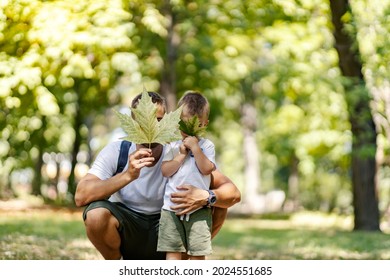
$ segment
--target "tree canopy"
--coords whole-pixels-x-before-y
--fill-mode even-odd
[[[21,185],[29,185],[32,193],[53,200],[71,203],[76,183],[102,146],[117,138],[119,122],[113,111],[129,107],[132,98],[144,88],[166,95],[171,110],[185,90],[198,90],[206,95],[211,105],[210,123],[207,134],[216,144],[218,165],[240,188],[245,197],[257,199],[272,190],[282,190],[287,194],[286,209],[305,208],[351,214],[353,206],[351,163],[354,135],[351,124],[350,98],[360,98],[358,92],[351,93],[345,82],[336,49],[329,2],[324,0],[305,1],[255,0],[176,1],[66,0],[38,1],[15,0],[0,2],[0,51],[0,127],[0,193],[3,198],[18,194]],[[378,188],[380,195],[379,209],[384,212],[389,204],[388,162],[390,128],[388,121],[390,114],[388,67],[389,63],[387,18],[390,10],[388,1],[357,1],[342,17],[347,34],[356,34],[353,47],[359,50],[363,78],[369,95],[363,104],[371,109],[377,130]],[[363,150],[370,153],[370,146]]]

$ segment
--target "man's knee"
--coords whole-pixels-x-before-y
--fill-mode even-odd
[[[117,219],[108,209],[103,207],[92,209],[85,213],[85,219],[84,221],[86,229],[86,233],[89,239],[96,248],[98,249],[105,259],[119,259],[121,254],[119,250],[121,240],[117,230],[119,223]]]
[[[91,230],[99,230],[104,229],[110,226],[116,226],[118,223],[117,219],[113,216],[109,210],[105,208],[96,208],[90,210],[86,213],[86,217],[84,222],[86,227]]]

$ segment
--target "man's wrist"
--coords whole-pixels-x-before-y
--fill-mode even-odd
[[[214,192],[215,191],[209,190],[208,191],[209,195],[207,199],[207,203],[206,205],[207,207],[211,207],[214,206],[217,200],[217,198]]]
[[[127,171],[127,172],[118,173],[121,178],[121,180],[124,180],[124,186],[130,183],[135,179],[132,173]]]

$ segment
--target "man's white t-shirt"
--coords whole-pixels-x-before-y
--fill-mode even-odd
[[[202,175],[197,167],[195,159],[191,152],[188,153],[183,163],[177,172],[168,179],[164,196],[164,202],[163,209],[171,211],[173,210],[169,207],[174,205],[170,198],[172,193],[177,191],[176,187],[187,184],[206,190],[208,190],[210,186],[211,179],[211,175]],[[213,143],[207,139],[203,138],[199,140],[199,145],[204,154],[209,160],[215,164],[215,148]],[[179,152],[180,145],[182,144],[182,140],[180,140],[166,145],[163,158],[163,161],[168,161],[173,159]]]
[[[161,156],[158,162],[154,166],[142,168],[139,178],[135,180],[112,195],[109,200],[113,202],[120,202],[124,204],[129,208],[135,211],[147,214],[153,214],[160,213],[163,203],[164,190],[167,178],[163,177],[161,171],[161,167],[163,156]],[[98,155],[88,173],[92,174],[103,180],[111,178],[117,170],[118,158],[119,157],[121,141],[116,141],[109,144],[102,149]],[[132,144],[129,150],[129,155],[136,150],[136,145]],[[124,169],[127,170],[128,163]],[[165,146],[162,152],[164,155]]]

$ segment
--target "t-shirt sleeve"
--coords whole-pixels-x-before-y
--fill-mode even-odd
[[[164,150],[163,161],[169,161],[173,159],[174,157],[174,147],[173,143],[171,143],[166,145]]]
[[[117,170],[117,166],[119,154],[120,146],[120,141],[110,143],[103,148],[98,154],[93,164],[88,173],[92,174],[96,176],[101,180],[105,180],[112,177]]]

